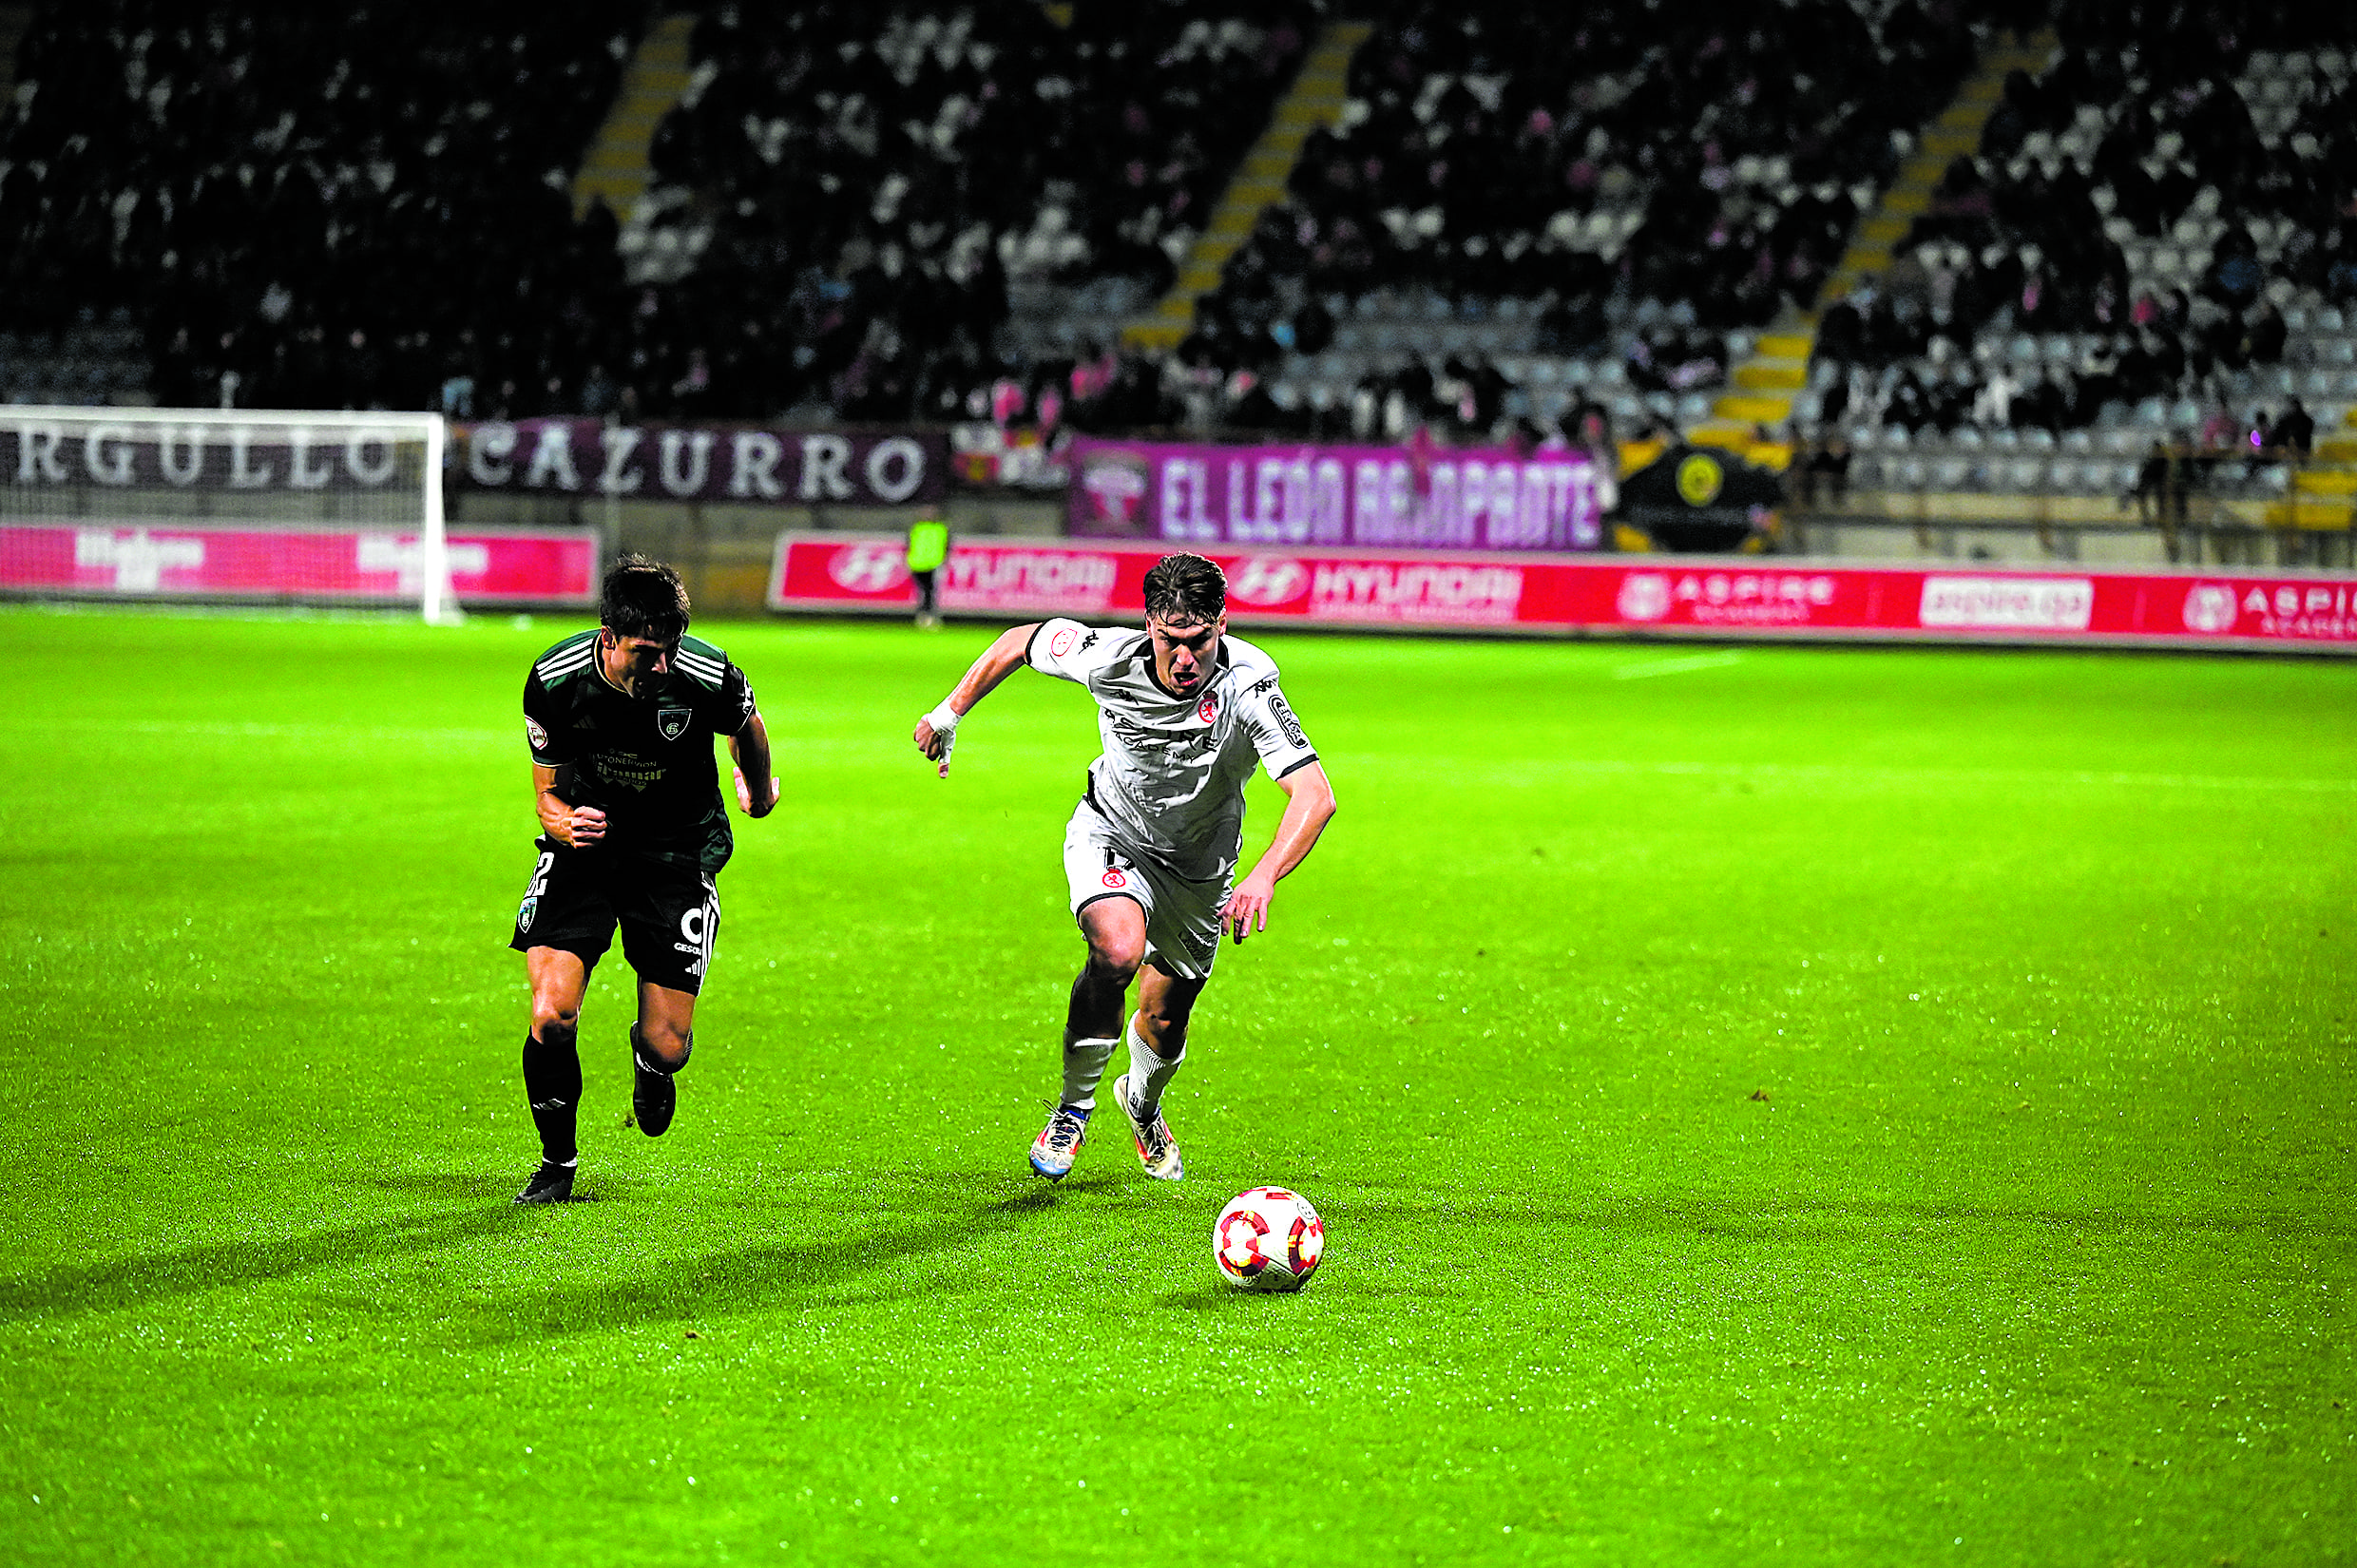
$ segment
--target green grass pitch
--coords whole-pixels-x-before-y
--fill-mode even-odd
[[[945,785],[906,740],[988,633],[804,623],[710,627],[752,675],[780,750],[781,812],[739,830],[716,965],[675,1129],[658,1143],[627,1128],[626,969],[610,958],[584,1013],[584,1203],[527,1213],[508,1203],[536,1157],[518,1077],[525,977],[504,943],[532,859],[519,693],[527,660],[574,621],[408,621],[0,611],[11,661],[1,794],[0,1560],[20,1563],[2348,1562],[2357,1559],[2351,1043],[2357,1010],[2357,665],[2252,659],[1268,638],[1343,808],[1258,941],[1225,950],[1170,1105],[1189,1179],[1153,1185],[1111,1127],[1054,1190],[1025,1172],[1078,942],[1064,909],[1058,844],[1096,736],[1083,692],[1020,674],[968,723]],[[1208,1229],[1225,1197],[1262,1181],[1298,1185],[1329,1220],[1326,1268],[1297,1298],[1245,1297],[1216,1283]],[[1273,830],[1279,797],[1255,780],[1247,852]]]

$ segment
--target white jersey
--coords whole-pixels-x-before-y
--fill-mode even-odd
[[[1086,686],[1099,704],[1103,755],[1090,767],[1088,798],[1106,821],[1137,850],[1188,881],[1226,880],[1238,859],[1245,787],[1256,760],[1279,779],[1318,759],[1279,689],[1277,667],[1263,650],[1233,637],[1221,638],[1216,670],[1196,694],[1180,698],[1164,689],[1155,674],[1151,638],[1144,630],[1091,628],[1067,619],[1044,621],[1034,634],[1025,656],[1034,669]]]

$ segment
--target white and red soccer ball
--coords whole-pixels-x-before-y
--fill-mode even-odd
[[[1264,1186],[1248,1190],[1230,1201],[1219,1214],[1213,1236],[1215,1259],[1224,1281],[1240,1290],[1281,1292],[1300,1290],[1319,1266],[1324,1247],[1323,1223],[1308,1200],[1287,1189]]]

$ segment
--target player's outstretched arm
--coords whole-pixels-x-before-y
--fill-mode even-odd
[[[1276,881],[1290,873],[1306,858],[1337,808],[1333,792],[1320,763],[1311,762],[1275,781],[1289,800],[1270,848],[1233,891],[1223,911],[1223,922],[1239,945],[1251,933],[1267,929],[1267,914]]]
[[[764,722],[757,710],[749,715],[739,733],[727,740],[736,768],[735,786],[739,807],[749,817],[759,818],[769,814],[779,799],[779,781],[772,773],[772,753]],[[767,779],[766,794],[757,800],[750,780]]]
[[[1007,629],[976,660],[943,702],[918,721],[911,737],[922,754],[936,764],[939,777],[947,779],[957,722],[1009,675],[1025,664],[1032,638],[1042,623],[1027,623]]]
[[[535,762],[533,770],[537,813],[546,834],[572,848],[584,848],[602,839],[605,832],[605,816],[602,810],[592,807],[576,808],[557,795],[558,768]]]

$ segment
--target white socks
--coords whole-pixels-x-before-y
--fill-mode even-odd
[[[1133,1022],[1126,1031],[1129,1055],[1129,1090],[1132,1108],[1143,1116],[1150,1116],[1158,1107],[1165,1088],[1184,1061],[1183,1044],[1175,1055],[1165,1058],[1158,1055],[1143,1042]]]
[[[1064,1045],[1062,1105],[1084,1111],[1093,1111],[1095,1103],[1095,1092],[1117,1042],[1112,1038],[1084,1038],[1067,1042]]]
[[[1060,1104],[1083,1111],[1093,1111],[1097,1090],[1118,1042],[1108,1038],[1085,1038],[1066,1042],[1063,1049],[1063,1085]],[[1133,1022],[1124,1031],[1129,1054],[1129,1089],[1132,1106],[1140,1113],[1151,1114],[1159,1105],[1165,1088],[1181,1065],[1185,1056],[1183,1045],[1173,1057],[1161,1057],[1144,1042]]]

